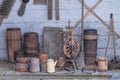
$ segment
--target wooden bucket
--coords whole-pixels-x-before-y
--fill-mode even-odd
[[[12,62],[16,61],[14,59],[14,55],[15,51],[21,50],[21,33],[20,28],[7,28],[6,39],[7,49],[8,57],[8,61]]]
[[[97,30],[93,29],[87,29],[85,30],[84,31],[84,56],[85,64],[94,64],[96,60],[97,50],[97,38],[98,40]]]
[[[40,70],[39,58],[30,58],[30,72],[39,72]]]
[[[18,51],[16,51],[14,55],[14,59],[16,62],[17,58],[25,57],[24,51],[20,50]]]
[[[44,53],[40,54],[39,58],[41,63],[46,63],[48,58],[49,57],[47,53]]]
[[[105,56],[102,56],[98,57],[98,71],[107,71],[108,69],[108,62],[106,57]]]
[[[38,33],[34,32],[30,32],[28,33],[24,33],[24,50],[26,54],[26,56],[32,56],[30,57],[38,56],[39,50],[39,46]]]
[[[29,67],[27,63],[16,63],[15,68],[16,71],[23,72],[27,72],[28,71],[28,67]]]

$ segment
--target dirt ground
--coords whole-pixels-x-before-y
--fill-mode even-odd
[[[0,80],[120,80],[120,70],[116,70],[104,72],[100,72],[96,71],[97,72],[91,71],[86,71],[83,73],[82,74],[81,70],[75,71],[77,72],[71,71],[61,71],[53,73],[49,74],[51,73],[45,73],[39,72],[39,73],[23,72],[19,72],[14,70],[14,67],[15,65],[11,63],[9,63],[5,61],[0,61]]]

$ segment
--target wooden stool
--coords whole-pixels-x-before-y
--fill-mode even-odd
[[[75,60],[73,59],[65,59],[65,60],[61,66],[60,66],[58,70],[61,70],[63,67],[65,63],[70,62],[72,63],[74,70],[75,71],[77,71],[77,67],[75,63]]]

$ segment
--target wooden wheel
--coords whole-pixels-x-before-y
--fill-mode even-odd
[[[70,38],[67,38],[64,43],[63,50],[66,57],[71,58],[76,57],[79,52],[80,48],[80,44],[79,43],[76,39],[72,38],[74,39]]]

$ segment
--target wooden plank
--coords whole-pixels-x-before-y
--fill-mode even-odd
[[[34,0],[34,2],[32,2],[36,5],[41,4],[42,5],[46,5],[47,4],[47,0]]]
[[[53,0],[48,0],[48,20],[52,20],[52,6],[53,2],[52,4]]]
[[[63,34],[60,32],[63,32],[63,28],[49,27],[45,27],[43,31],[43,51],[47,53],[48,53],[50,58],[56,59],[56,58],[64,55],[63,50]]]
[[[59,0],[55,0],[55,4],[56,16],[56,20],[59,20]]]

